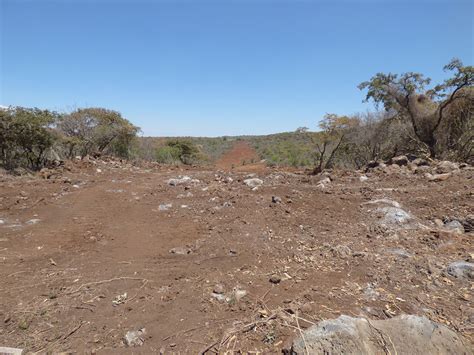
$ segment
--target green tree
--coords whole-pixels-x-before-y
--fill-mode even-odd
[[[319,124],[321,131],[317,138],[315,138],[316,154],[316,165],[313,171],[314,174],[318,174],[325,169],[332,167],[336,154],[343,146],[347,141],[347,136],[351,129],[359,123],[359,120],[346,116],[339,116],[335,114],[326,114],[323,119]]]
[[[40,169],[46,162],[46,153],[52,146],[57,138],[53,131],[52,127],[58,116],[56,113],[46,110],[41,110],[36,108],[10,107],[9,108],[0,110],[0,160],[2,165],[9,170],[19,166],[27,167],[33,169]]]
[[[90,154],[98,154],[107,153],[124,157],[128,157],[131,144],[139,131],[139,128],[131,124],[127,119],[123,118],[119,112],[102,108],[85,108],[83,109],[78,109],[60,119],[57,126],[59,130],[64,136],[64,143],[67,148],[67,153],[70,158],[77,154],[84,156]]]
[[[366,101],[373,100],[376,105],[383,104],[385,110],[393,112],[409,122],[417,139],[427,146],[431,158],[437,156],[438,129],[449,115],[449,107],[459,100],[466,97],[464,88],[472,87],[474,83],[474,66],[464,66],[459,59],[453,59],[443,70],[453,72],[452,77],[430,89],[426,89],[432,80],[419,73],[410,72],[399,75],[378,73],[368,81],[359,84],[359,90],[367,89]]]

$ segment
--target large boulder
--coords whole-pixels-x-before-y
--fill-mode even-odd
[[[444,325],[434,322],[426,318],[413,315],[402,315],[394,318],[383,320],[370,320],[363,318],[356,318],[343,315],[336,319],[322,321],[304,331],[302,335],[295,340],[289,353],[294,354],[365,354],[369,355],[382,354],[409,354],[413,355],[438,354],[470,354],[471,350],[467,347],[468,342],[459,335]]]

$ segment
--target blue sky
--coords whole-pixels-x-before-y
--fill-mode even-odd
[[[318,120],[327,112],[346,114],[363,111],[373,106],[362,103],[364,96],[355,86],[378,72],[420,71],[438,81],[446,77],[441,68],[453,57],[458,57],[466,64],[473,65],[473,2],[453,0],[306,1],[291,0],[219,1],[115,1],[109,0],[87,1],[71,0],[44,1],[0,0],[1,82],[0,105],[33,106],[63,111],[79,107],[98,106],[117,110],[142,129],[145,135],[217,135],[262,134],[293,130],[302,125],[316,129]]]

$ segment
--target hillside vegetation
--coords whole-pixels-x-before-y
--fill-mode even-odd
[[[306,128],[299,128],[295,131],[264,136],[245,136],[212,138],[198,137],[168,138],[138,137],[139,129],[117,111],[101,108],[83,108],[66,113],[60,113],[34,108],[12,107],[0,110],[0,166],[8,170],[23,168],[35,170],[75,157],[110,155],[126,159],[153,161],[164,164],[212,164],[238,140],[248,141],[261,159],[271,166],[313,167],[315,174],[332,167],[359,168],[373,160],[385,160],[401,154],[408,154],[473,163],[474,156],[474,66],[464,66],[458,59],[454,59],[443,68],[452,75],[441,84],[431,85],[431,80],[418,73],[388,74],[378,73],[369,80],[360,84],[359,89],[366,91],[366,101],[373,101],[377,111],[351,115],[326,114],[318,123],[319,132],[311,132]]]

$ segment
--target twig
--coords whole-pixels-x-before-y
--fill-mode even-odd
[[[147,280],[142,278],[126,277],[116,277],[118,278],[113,278],[111,279],[98,281],[87,283],[81,285],[75,290],[71,291],[65,294],[68,295],[73,294],[78,292],[82,290],[82,288],[89,286],[95,285],[112,282],[114,281],[125,280],[132,280],[149,281]]]
[[[297,312],[294,317],[295,318],[298,329],[301,336],[302,337],[305,348],[306,354],[310,355],[309,354],[309,352],[305,338],[298,321],[298,319]]]

